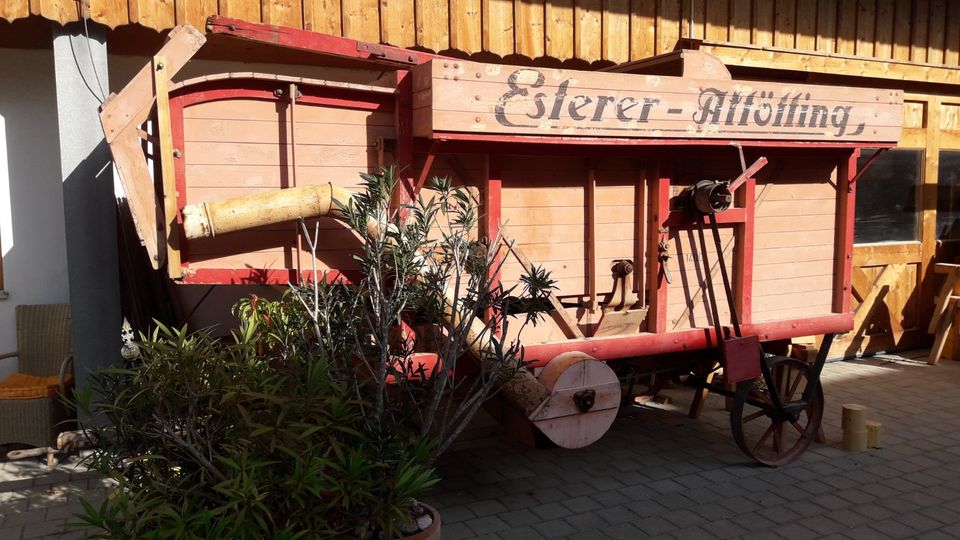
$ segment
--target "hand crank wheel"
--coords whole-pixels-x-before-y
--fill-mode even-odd
[[[811,368],[805,363],[794,358],[779,357],[768,360],[773,383],[771,389],[763,379],[739,382],[731,411],[731,428],[738,446],[745,454],[758,462],[768,466],[782,466],[801,456],[816,436],[822,420],[824,405],[822,390],[819,384],[808,402],[803,402],[806,387],[811,383]],[[776,392],[782,407],[775,407],[770,392]]]

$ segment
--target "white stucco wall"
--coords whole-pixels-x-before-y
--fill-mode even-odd
[[[0,48],[0,71],[3,75],[3,82],[0,86],[0,228],[5,286],[10,296],[5,300],[0,300],[0,353],[16,349],[14,309],[16,304],[63,303],[69,300],[63,202],[58,141],[57,108],[52,50],[17,50]],[[16,360],[0,360],[0,380],[16,368]]]

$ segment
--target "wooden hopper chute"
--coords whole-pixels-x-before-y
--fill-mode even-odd
[[[205,36],[189,25],[175,27],[167,36],[167,41],[153,61],[142,68],[119,94],[111,94],[101,107],[100,117],[105,136],[112,153],[136,228],[153,268],[158,269],[166,256],[166,250],[160,246],[171,242],[171,249],[175,250],[176,235],[172,233],[176,210],[172,166],[173,151],[166,89],[171,80],[206,42]],[[160,143],[162,155],[167,156],[163,173],[163,192],[166,200],[163,205],[158,203],[157,193],[142,149],[143,137],[150,138],[141,128],[150,116],[155,104],[159,107],[158,115],[162,118],[166,115],[166,122],[160,122],[160,130],[155,139]],[[179,272],[179,261],[173,267]]]

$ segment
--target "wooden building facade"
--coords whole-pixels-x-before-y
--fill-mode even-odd
[[[10,21],[44,18],[67,24],[83,16],[114,29],[107,41],[129,49],[136,40],[187,22],[202,29],[207,16],[217,14],[251,21],[298,28],[490,62],[602,69],[684,48],[696,48],[721,58],[736,79],[904,89],[904,131],[898,148],[882,156],[858,185],[853,281],[854,331],[837,340],[833,354],[845,356],[921,345],[930,341],[926,329],[940,277],[933,272],[933,262],[953,262],[960,249],[960,139],[960,2],[937,0],[80,0],[5,0],[0,3],[0,18]],[[0,23],[0,34],[19,23]]]

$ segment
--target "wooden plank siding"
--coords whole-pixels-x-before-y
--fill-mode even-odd
[[[739,46],[762,47],[953,67],[960,65],[960,3],[944,0],[451,0],[449,0],[89,0],[90,19],[114,28],[132,23],[162,31],[180,23],[202,28],[208,16],[218,14],[242,19],[436,51],[452,49],[468,53],[489,52],[502,57],[515,54],[533,59],[543,57],[619,63],[674,50],[682,37]],[[43,0],[34,14],[63,23],[77,20],[79,15],[75,0]],[[11,21],[32,15],[28,0],[0,1],[0,19]]]

